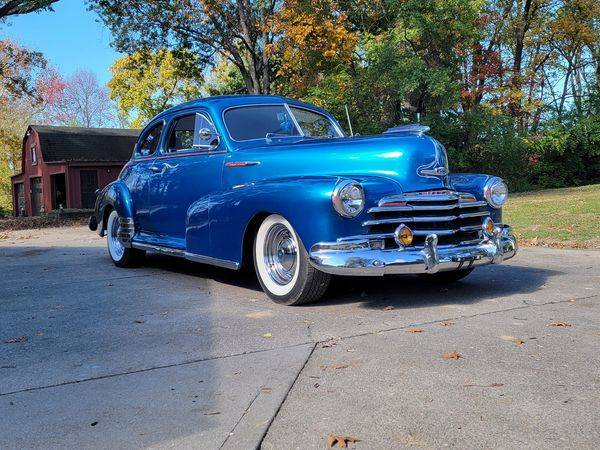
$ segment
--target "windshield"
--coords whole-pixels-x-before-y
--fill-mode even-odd
[[[241,141],[271,137],[299,137],[328,138],[341,137],[342,135],[335,125],[328,117],[314,111],[293,106],[289,108],[284,105],[254,105],[256,106],[238,107],[227,110],[224,115],[224,120],[230,135],[235,141]]]

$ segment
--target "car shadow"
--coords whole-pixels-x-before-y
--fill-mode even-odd
[[[413,275],[392,275],[379,278],[363,277],[334,278],[327,295],[320,304],[324,305],[328,304],[333,305],[359,300],[366,309],[380,309],[390,305],[397,309],[427,307],[449,304],[466,305],[516,294],[525,294],[537,291],[547,282],[548,278],[563,273],[558,271],[517,265],[501,265],[499,266],[487,266],[478,268],[465,278],[457,282],[444,284],[434,282],[426,278]]]
[[[551,277],[563,273],[555,270],[535,268],[527,266],[502,264],[502,265],[480,267],[464,279],[453,283],[445,284],[436,283],[426,278],[413,275],[391,275],[383,277],[333,277],[330,287],[322,300],[306,307],[319,307],[360,302],[362,307],[369,309],[380,309],[389,305],[397,309],[427,307],[446,304],[470,304],[515,294],[524,294],[537,291]],[[233,271],[158,254],[148,254],[145,266],[210,279],[218,282],[259,292],[263,292],[253,270]]]

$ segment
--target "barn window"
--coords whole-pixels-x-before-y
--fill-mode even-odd
[[[31,161],[32,165],[37,165],[37,157],[35,149],[35,145],[32,145],[31,148]]]

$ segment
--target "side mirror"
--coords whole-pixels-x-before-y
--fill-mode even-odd
[[[199,137],[201,141],[207,141],[211,138],[212,134],[210,129],[206,128],[203,128],[199,130]]]
[[[194,148],[208,148],[212,150],[217,148],[220,142],[220,135],[212,130],[208,128],[202,128],[198,131],[197,140],[193,145]]]

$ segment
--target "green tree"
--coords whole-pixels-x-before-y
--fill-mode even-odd
[[[149,49],[156,51],[166,48],[191,51],[201,62],[214,62],[215,55],[220,55],[237,67],[249,93],[269,93],[273,68],[266,50],[272,43],[274,36],[270,29],[269,24],[281,1],[275,0],[261,0],[257,1],[239,0],[205,0],[201,1],[141,0],[89,0],[90,7],[98,13],[103,21],[113,31],[113,42],[117,49],[128,54],[132,54],[140,50]]]
[[[120,115],[130,119],[132,126],[139,127],[158,113],[174,105],[200,96],[203,80],[200,62],[196,56],[188,52],[173,52],[163,49],[156,52],[142,51],[118,59],[111,68],[113,77],[108,84],[111,99],[117,102]]]

